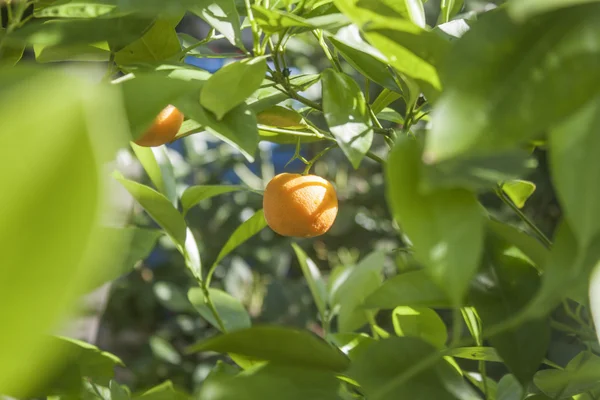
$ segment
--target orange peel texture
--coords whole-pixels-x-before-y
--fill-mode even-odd
[[[156,147],[172,141],[178,132],[184,120],[184,116],[177,108],[172,105],[168,105],[157,116],[148,130],[134,142],[138,145],[145,147]]]
[[[334,188],[330,182],[318,176],[283,173],[274,177],[268,184],[264,192],[263,205],[265,218],[270,228],[277,233],[284,236],[302,237],[306,238],[318,236],[327,232],[334,223],[338,210],[338,199]]]

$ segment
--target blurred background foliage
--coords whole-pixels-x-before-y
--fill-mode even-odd
[[[268,323],[307,328],[318,332],[317,311],[291,246],[294,241],[312,258],[326,277],[337,267],[352,265],[374,250],[387,252],[386,268],[404,270],[416,268],[415,262],[403,247],[390,218],[385,200],[381,165],[366,158],[358,170],[353,170],[339,149],[334,149],[314,165],[312,172],[333,182],[338,192],[340,208],[336,223],[328,234],[314,239],[298,240],[281,237],[266,228],[221,261],[215,275],[214,286],[223,289],[240,300],[249,311],[254,324]],[[167,238],[162,237],[152,252],[131,272],[89,296],[88,313],[79,325],[74,324],[70,333],[120,357],[127,367],[117,367],[116,379],[136,392],[170,379],[176,385],[195,393],[220,356],[201,353],[185,355],[183,349],[199,340],[218,333],[194,310],[185,293],[197,284],[187,270],[181,257]],[[256,162],[248,163],[240,153],[206,133],[198,133],[184,138],[168,146],[166,155],[171,162],[179,193],[191,185],[232,184],[241,183],[260,190],[273,175],[283,172],[301,172],[305,166],[297,160],[286,165],[296,152],[294,144],[280,145],[262,142]],[[204,200],[189,212],[187,220],[198,241],[204,265],[210,265],[235,228],[261,207],[261,197],[249,192],[235,192]],[[538,187],[522,210],[549,236],[553,234],[560,212],[547,172],[544,150],[538,148],[535,154],[540,166],[529,178]],[[300,35],[290,41],[286,55],[289,64],[300,73],[318,73],[329,65],[312,36]],[[142,209],[133,203],[124,190],[116,189],[123,216],[138,226],[156,227]],[[127,176],[145,183],[149,182],[133,153],[125,150],[117,159],[117,167]],[[195,16],[187,15],[177,26],[178,33],[200,39],[205,37],[211,27]],[[480,198],[485,206],[504,220],[520,225],[519,219],[491,192]],[[580,350],[565,336],[554,337],[553,360],[568,360]],[[211,58],[188,56],[186,62],[213,72],[232,60],[224,57]],[[488,10],[501,2],[467,0],[463,10],[466,18],[476,18],[477,13]],[[425,5],[428,24],[435,26],[440,0],[429,0]],[[224,39],[210,43],[211,50],[218,54],[229,54],[238,51]],[[320,142],[302,145],[302,155],[309,160],[325,147]],[[394,331],[388,313],[380,312],[377,323],[385,330]],[[344,62],[343,68],[364,87],[364,78]],[[320,97],[320,86],[315,85],[303,95],[311,99]],[[389,106],[400,114],[404,114],[404,103],[400,99]],[[372,84],[368,95],[374,100],[382,88]],[[372,146],[375,153],[387,151],[382,140]],[[500,363],[497,371],[489,371],[491,377],[499,378],[505,371]],[[397,121],[385,121],[385,127],[397,126]],[[325,123],[317,118],[312,121],[323,128]],[[451,317],[442,313],[447,322]]]

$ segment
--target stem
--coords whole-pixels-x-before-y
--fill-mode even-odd
[[[552,243],[542,231],[521,211],[504,192],[501,185],[498,185],[496,192],[497,196],[516,213],[519,218],[535,233],[540,241],[548,248],[552,248]]]
[[[248,18],[250,20],[251,28],[253,36],[253,51],[255,56],[260,55],[260,34],[258,24],[254,18],[251,5],[249,0],[244,0]]]
[[[332,149],[336,147],[337,147],[337,143],[334,143],[326,148],[320,152],[308,162],[305,169],[302,174],[304,175],[308,174],[309,171],[317,160],[319,159],[325,154]]]
[[[325,55],[332,65],[336,71],[341,72],[343,72],[341,66],[332,55],[329,48],[325,42],[322,30],[314,30],[316,31],[312,31],[313,35],[318,39],[319,44],[323,50]]]
[[[299,137],[308,137],[315,138],[332,141],[337,141],[332,137],[327,136],[317,133],[312,133],[290,130],[281,128],[277,128],[263,125],[259,124],[258,126],[259,130],[267,131],[268,132],[286,134]]]
[[[380,157],[370,151],[369,150],[366,154],[367,157],[383,165],[387,164],[386,163],[386,161]]]
[[[220,330],[224,333],[227,333],[225,326],[210,296],[208,288],[208,279],[203,282],[199,282],[204,294],[205,298],[205,302],[208,307],[215,318]]]

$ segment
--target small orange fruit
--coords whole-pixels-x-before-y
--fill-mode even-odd
[[[184,120],[184,116],[177,108],[172,105],[167,105],[158,115],[149,129],[134,142],[137,144],[144,147],[152,147],[159,146],[172,141],[178,132]]]
[[[338,202],[335,190],[331,183],[319,176],[283,173],[274,177],[266,186],[263,201],[263,206],[265,218],[270,228],[279,234],[285,236],[306,237],[313,237],[321,235],[328,231],[334,223],[338,209]]]

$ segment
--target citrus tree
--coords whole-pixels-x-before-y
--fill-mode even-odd
[[[596,399],[600,394],[600,351],[594,322],[600,311],[597,270],[600,221],[600,163],[593,156],[600,148],[600,4],[592,0],[510,0],[497,5],[455,0],[93,0],[83,1],[15,0],[2,3],[0,98],[3,203],[0,209],[0,236],[4,257],[0,274],[0,393],[20,398],[79,399],[402,399]],[[126,273],[149,254],[159,237],[167,237],[193,283],[185,299],[215,333],[185,348],[188,354],[222,354],[195,394],[167,382],[146,390],[132,390],[113,377],[121,359],[92,345],[52,334],[66,317],[76,314],[78,297]],[[311,331],[281,324],[255,324],[241,301],[214,282],[215,271],[248,240],[267,229],[292,239],[285,251],[294,254],[312,298],[316,328]],[[384,174],[382,198],[397,240],[393,249],[370,249],[360,260],[328,269],[314,261],[302,245],[315,236],[326,237],[340,220],[345,204],[330,181],[319,176],[315,165],[338,151],[357,173],[374,164]],[[251,163],[258,156],[260,142],[292,144],[303,167],[299,174],[280,173],[261,186],[216,184],[184,185],[175,178],[164,145],[205,133],[215,136]],[[189,216],[205,200],[245,192],[256,207],[216,250],[205,248]],[[117,224],[109,200],[118,182],[157,225]],[[548,179],[560,207],[556,222],[548,223],[525,206],[543,176]],[[314,44],[328,64],[316,73],[293,74],[290,62],[294,40]],[[222,56],[236,59],[213,74],[183,62],[187,56],[216,57],[209,44],[224,39],[240,51]],[[118,150],[130,148],[148,176],[144,183],[127,178],[111,164]],[[176,27],[186,12],[212,26],[204,39],[177,33]],[[317,149],[309,159],[302,154],[307,145]],[[250,47],[241,39],[251,33]]]

